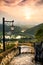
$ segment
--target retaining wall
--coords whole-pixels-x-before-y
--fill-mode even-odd
[[[0,65],[8,65],[8,64],[14,57],[15,56],[19,54],[19,48],[14,48],[10,49],[0,54]]]

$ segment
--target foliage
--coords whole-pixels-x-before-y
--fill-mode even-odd
[[[0,53],[3,52],[3,49],[0,49]]]
[[[14,44],[9,44],[11,45],[7,45],[6,48],[6,49],[10,49],[10,48],[14,47]]]
[[[38,40],[39,41],[43,41],[43,29],[39,29],[36,33],[35,36]]]
[[[25,33],[35,35],[35,34],[40,27],[42,30],[43,26],[43,22],[42,24],[37,25],[33,27],[26,30]]]

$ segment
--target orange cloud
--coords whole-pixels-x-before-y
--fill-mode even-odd
[[[40,23],[43,22],[43,5],[42,4],[40,4],[41,2],[43,2],[42,0],[2,0],[0,1],[0,10],[6,12],[6,14],[9,14],[10,16],[13,16],[14,19],[16,19],[17,21],[22,21],[22,23],[28,24],[33,22],[33,23]],[[28,19],[26,19],[26,15]],[[41,6],[39,6],[39,3]],[[0,15],[0,16],[2,15],[3,16],[3,14]],[[6,18],[6,15],[4,14]],[[9,18],[8,15],[7,16]],[[18,22],[21,23],[21,22]],[[39,2],[40,2],[40,3]],[[38,4],[38,5],[37,4]],[[26,8],[26,9],[25,9]],[[30,16],[31,15],[31,16]]]
[[[36,6],[41,5],[43,4],[43,0],[0,0],[0,4],[3,4],[8,6],[12,6],[19,5],[19,6],[26,5],[33,5],[35,6],[38,5]]]

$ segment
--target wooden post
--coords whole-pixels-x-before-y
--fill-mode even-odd
[[[21,54],[21,47],[19,47],[19,54]]]
[[[3,18],[3,51],[5,51],[5,18]]]

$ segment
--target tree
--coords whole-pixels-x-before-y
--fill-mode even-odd
[[[39,29],[36,33],[35,36],[37,40],[41,42],[42,40],[43,42],[43,29]]]

